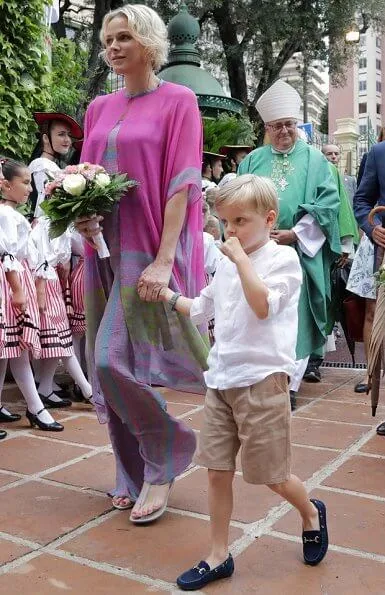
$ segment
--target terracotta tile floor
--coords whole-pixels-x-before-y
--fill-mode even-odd
[[[209,536],[206,471],[200,467],[191,468],[177,482],[170,498],[168,511],[160,521],[151,527],[135,527],[129,523],[127,512],[113,511],[106,493],[113,486],[115,470],[106,427],[99,425],[92,410],[80,404],[56,415],[65,425],[64,433],[54,435],[31,430],[23,419],[16,424],[2,425],[10,434],[0,445],[0,592],[9,595],[52,595],[68,592],[97,595],[160,593],[176,593],[175,578],[183,570],[204,557]],[[305,480],[310,492],[327,503],[331,546],[326,560],[317,568],[305,567],[301,561],[300,522],[296,513],[277,496],[262,486],[253,487],[242,481],[239,457],[234,486],[234,509],[231,526],[231,548],[236,560],[236,572],[231,580],[209,586],[202,592],[227,594],[296,595],[384,595],[385,588],[385,439],[375,436],[375,426],[385,419],[385,393],[382,389],[377,418],[372,419],[366,395],[353,395],[353,385],[363,376],[360,371],[323,369],[323,383],[302,385],[298,402],[300,406],[293,420],[293,471]],[[181,418],[199,433],[202,421],[203,397],[163,389],[171,413]],[[11,409],[23,413],[25,407],[11,384],[4,399]]]

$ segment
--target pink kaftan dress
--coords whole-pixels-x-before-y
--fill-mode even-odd
[[[85,294],[88,355],[94,399],[101,422],[108,420],[110,435],[117,463],[117,484],[114,494],[137,498],[144,480],[152,484],[165,484],[188,468],[196,445],[194,434],[185,424],[167,414],[165,401],[154,385],[199,393],[204,392],[203,369],[206,365],[208,339],[205,332],[194,327],[189,319],[178,314],[162,303],[151,304],[141,301],[137,293],[137,282],[142,272],[156,257],[162,235],[164,214],[168,200],[183,189],[188,190],[188,203],[185,221],[177,246],[170,287],[190,297],[197,296],[205,284],[203,257],[201,171],[201,121],[196,99],[193,93],[185,87],[163,82],[156,90],[131,98],[122,90],[110,95],[96,98],[88,108],[85,123],[85,139],[81,160],[104,165],[109,172],[121,172],[138,181],[138,188],[127,192],[112,214],[104,217],[103,232],[111,253],[111,259],[101,261],[93,250],[87,246],[85,257]]]

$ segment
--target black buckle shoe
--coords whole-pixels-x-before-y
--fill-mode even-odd
[[[377,427],[376,431],[377,435],[381,436],[385,436],[385,422],[383,422]]]
[[[4,439],[7,435],[7,432],[4,430],[0,430],[0,440]]]
[[[310,499],[318,511],[320,530],[303,531],[302,535],[303,545],[303,553],[305,564],[313,566],[317,565],[322,561],[326,554],[328,549],[328,536],[326,514],[326,506],[322,501],[314,499]]]
[[[27,408],[26,412],[26,416],[29,421],[32,428],[36,426],[40,429],[44,431],[49,431],[58,432],[64,430],[64,426],[59,423],[55,421],[50,423],[46,423],[40,420],[38,416],[46,409],[44,408],[33,415]]]
[[[182,590],[191,591],[200,589],[209,583],[221,579],[230,577],[234,571],[234,562],[230,553],[228,558],[221,564],[211,570],[209,566],[205,561],[201,561],[198,565],[185,572],[177,578],[177,584]]]
[[[0,407],[0,422],[4,422],[6,423],[18,421],[21,419],[21,415],[17,414],[14,414],[9,412],[3,411],[4,407],[2,407],[4,406]]]
[[[61,408],[68,407],[72,405],[72,401],[69,399],[61,399],[59,396],[60,400],[60,401],[55,400],[51,399],[52,395],[57,394],[53,391],[50,395],[46,396],[39,394],[39,396],[42,402],[45,406],[47,408]]]

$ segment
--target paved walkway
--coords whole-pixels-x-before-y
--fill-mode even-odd
[[[24,417],[20,423],[8,425],[9,437],[0,444],[0,593],[11,595],[88,595],[137,594],[155,592],[176,593],[174,579],[180,572],[203,557],[208,540],[207,485],[205,469],[193,467],[176,482],[168,511],[158,523],[148,527],[136,527],[129,524],[127,512],[113,511],[105,493],[114,483],[114,465],[105,426],[99,426],[88,405],[77,405],[57,416],[65,422],[65,432],[55,435],[27,429]],[[360,375],[352,370],[324,369],[322,384],[304,386],[299,400],[301,405],[293,420],[294,470],[306,483],[312,494],[325,500],[328,506],[331,547],[325,561],[316,568],[307,567],[301,562],[300,523],[290,507],[264,487],[254,488],[244,483],[238,471],[235,482],[235,506],[231,530],[232,551],[236,559],[236,572],[232,579],[207,587],[204,593],[278,595],[362,595],[385,594],[385,439],[375,436],[375,425],[385,418],[385,397],[376,419],[372,419],[366,396],[355,395],[352,388]],[[202,421],[202,398],[172,391],[164,391],[172,413],[182,418],[198,432]],[[17,392],[8,389],[9,400],[18,400]],[[23,411],[22,404],[13,404],[13,409]]]

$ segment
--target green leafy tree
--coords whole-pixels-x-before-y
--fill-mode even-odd
[[[333,84],[344,81],[344,66],[357,50],[344,42],[345,33],[352,23],[357,22],[362,34],[371,26],[380,29],[384,26],[385,0],[194,0],[186,0],[190,10],[199,20],[204,34],[200,44],[204,48],[203,57],[204,65],[215,74],[221,69],[230,89],[231,95],[244,103],[260,140],[263,136],[263,129],[256,108],[256,101],[279,76],[282,69],[294,54],[301,52],[306,55],[307,65],[318,59],[328,65]],[[124,4],[127,0],[87,0],[87,6],[93,8],[93,21],[87,72],[87,103],[104,88],[109,68],[98,58],[100,50],[99,33],[103,17],[108,11]],[[168,22],[177,12],[181,3],[176,0],[142,0],[154,9]],[[74,4],[69,0],[65,0],[62,5]],[[138,0],[129,0],[132,4]]]
[[[195,3],[193,9],[210,32],[212,41],[215,45],[215,36],[223,47],[230,90],[233,97],[242,101],[248,109],[249,116],[252,121],[258,123],[259,117],[255,105],[259,98],[279,76],[282,69],[291,57],[298,52],[305,54],[309,63],[317,58],[328,64],[333,83],[343,81],[344,66],[354,53],[354,49],[346,45],[344,38],[346,31],[357,19],[361,32],[365,32],[370,25],[381,29],[384,24],[385,0],[249,0],[245,1],[233,0],[205,0],[204,4]],[[262,136],[262,127],[260,127],[260,140]]]
[[[320,132],[327,135],[329,134],[328,113],[328,102],[327,102],[322,110],[321,116],[320,127],[319,132]]]
[[[83,46],[81,40],[73,40],[54,37],[52,45],[52,71],[50,87],[51,108],[55,111],[60,111],[76,117],[78,114],[79,105],[84,103],[86,93],[85,88],[86,81],[85,76],[85,72],[87,65],[88,52]]]
[[[35,141],[34,133],[36,129],[32,117],[33,111],[44,110],[47,106],[49,98],[47,87],[48,61],[45,44],[44,10],[47,0],[0,0],[0,151],[10,156],[21,158],[27,158]]]

